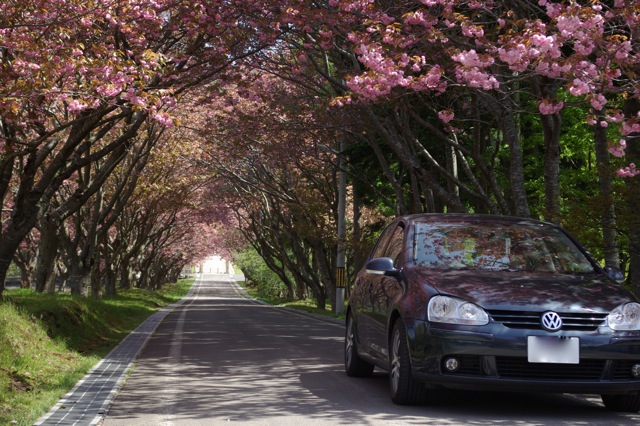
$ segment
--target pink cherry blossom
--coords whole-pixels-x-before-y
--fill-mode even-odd
[[[546,99],[541,102],[538,105],[539,110],[542,115],[549,115],[557,113],[562,110],[564,106],[564,102],[562,101],[555,103],[551,99]]]
[[[570,93],[575,96],[578,96],[586,94],[590,92],[590,86],[585,82],[580,79],[576,78],[572,81],[572,82],[569,89]]]
[[[632,120],[624,122],[623,123],[621,127],[621,133],[624,135],[629,135],[633,133],[640,133],[640,121],[630,121]]]
[[[438,116],[441,121],[445,123],[449,123],[454,117],[454,112],[451,110],[444,110],[438,112]]]
[[[166,113],[157,113],[152,116],[152,118],[157,122],[165,127],[170,128],[174,126],[174,123],[172,118]]]
[[[640,169],[636,168],[636,166],[634,163],[630,163],[630,165],[620,169],[616,172],[619,177],[625,178],[629,178],[634,177],[640,174]]]
[[[78,99],[74,99],[67,103],[67,110],[71,113],[76,113],[86,109],[89,106],[84,102]]]
[[[468,51],[462,51],[456,54],[452,55],[452,59],[466,67],[473,67],[484,68],[489,66],[494,63],[494,59],[491,57],[486,55],[483,57],[477,53],[475,49],[472,49]]]
[[[601,94],[596,94],[598,95],[592,96],[590,98],[590,103],[595,110],[602,110],[606,104],[607,100],[605,96]]]
[[[609,151],[613,156],[618,157],[623,157],[625,154],[626,144],[626,140],[622,139],[617,142],[617,143],[612,145],[609,147]]]

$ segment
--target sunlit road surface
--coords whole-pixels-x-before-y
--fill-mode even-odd
[[[607,411],[596,396],[460,392],[440,392],[434,404],[415,407],[396,406],[390,401],[385,373],[377,371],[370,379],[348,378],[343,369],[343,325],[337,321],[309,316],[286,309],[270,307],[244,298],[233,280],[226,275],[204,275],[189,299],[169,314],[159,326],[140,355],[133,372],[109,409],[101,425],[211,425],[235,423],[245,425],[583,425],[639,425],[639,414],[618,414]]]

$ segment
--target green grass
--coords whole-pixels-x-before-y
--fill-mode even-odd
[[[249,286],[246,286],[244,282],[239,282],[239,283],[249,295],[253,298],[275,306],[283,306],[311,313],[337,318],[344,319],[346,318],[345,314],[337,314],[332,312],[329,303],[326,309],[321,309],[316,307],[316,302],[314,299],[292,300],[273,298],[266,298],[260,296],[257,289]]]
[[[4,301],[0,302],[0,424],[31,425],[44,414],[63,396],[105,355],[150,315],[163,307],[173,303],[185,296],[193,282],[192,278],[166,286],[156,293],[137,289],[123,291],[117,296],[98,301],[88,298],[72,296],[68,294],[38,294],[28,290],[6,290]]]

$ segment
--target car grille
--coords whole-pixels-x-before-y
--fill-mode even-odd
[[[483,376],[494,376],[508,379],[555,380],[574,381],[587,380],[591,381],[598,380],[638,380],[632,373],[632,366],[640,364],[640,360],[619,360],[581,359],[579,364],[529,363],[526,357],[485,356],[462,354],[456,355],[447,355],[442,358],[441,370],[443,374],[452,375]],[[459,369],[454,372],[447,371],[445,367],[445,360],[451,357],[456,358],[460,363]]]
[[[544,312],[524,311],[490,310],[488,312],[493,320],[500,323],[509,328],[530,329],[542,329],[540,318]],[[558,312],[562,319],[563,323],[563,330],[595,331],[598,327],[606,324],[607,313],[566,313]]]
[[[580,364],[529,363],[526,358],[514,357],[496,357],[496,364],[498,375],[502,377],[509,378],[543,379],[552,380],[597,380],[601,379],[606,361],[604,360],[580,360]]]

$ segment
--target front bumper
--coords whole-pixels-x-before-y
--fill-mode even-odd
[[[619,336],[601,332],[559,332],[554,335],[579,338],[579,364],[541,363],[528,363],[527,346],[527,336],[549,336],[548,332],[537,330],[509,329],[501,324],[492,323],[479,328],[432,324],[419,320],[407,320],[407,327],[413,374],[415,378],[430,387],[477,390],[610,394],[640,391],[640,377],[633,377],[632,367],[640,363],[640,333],[634,332]],[[445,360],[455,357],[460,367],[451,373],[445,367]]]

